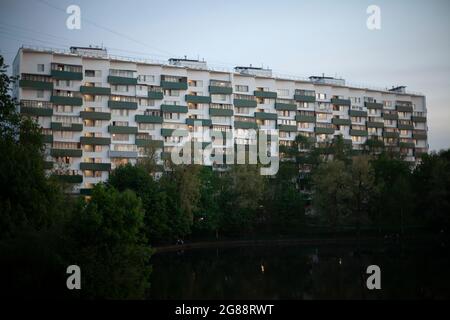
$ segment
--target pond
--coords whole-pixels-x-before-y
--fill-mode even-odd
[[[153,270],[148,298],[153,299],[439,299],[450,298],[450,255],[443,243],[421,243],[412,245],[398,244],[364,245],[356,249],[357,245],[274,245],[195,249],[178,252],[158,253],[152,259]],[[368,290],[366,284],[367,277],[366,270],[369,265],[378,265],[381,270],[381,290]]]

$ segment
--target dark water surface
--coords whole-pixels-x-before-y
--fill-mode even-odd
[[[153,269],[149,299],[437,299],[450,298],[450,260],[449,251],[442,243],[423,244],[380,244],[355,246],[339,245],[285,245],[234,247],[230,248],[196,249],[186,251],[156,254],[152,259]],[[375,264],[381,268],[381,290],[368,290],[366,286],[366,267]]]

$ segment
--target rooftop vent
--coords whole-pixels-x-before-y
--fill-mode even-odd
[[[255,76],[272,77],[272,70],[268,68],[258,67],[254,67],[251,65],[249,66],[237,66],[234,68],[236,72],[243,74],[246,74]]]
[[[70,52],[74,54],[76,54],[88,56],[93,56],[105,58],[107,57],[107,52],[106,48],[96,46],[82,47],[77,47],[74,46],[70,47]]]
[[[389,90],[389,91],[399,93],[406,93],[406,86],[396,86],[398,87],[393,87],[390,89]]]
[[[169,60],[169,64],[176,66],[198,69],[207,69],[207,64],[205,60],[200,61],[199,59],[189,59],[188,60],[186,56],[183,58],[170,58]]]
[[[309,77],[310,81],[315,83],[324,84],[336,85],[345,86],[345,80],[341,78],[328,77],[324,75],[320,76],[311,76]]]

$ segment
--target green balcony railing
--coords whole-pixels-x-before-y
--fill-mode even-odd
[[[174,113],[188,113],[188,108],[187,106],[179,105],[173,105],[163,104],[161,105],[161,109],[163,112]]]
[[[51,122],[51,124],[50,126],[52,130],[57,131],[70,131],[79,132],[83,131],[83,124],[78,123],[66,124],[59,122]]]
[[[214,108],[211,108],[210,106],[209,111],[210,116],[227,116],[225,117],[231,116],[229,117],[233,116],[234,112],[233,109]]]
[[[234,99],[233,104],[234,102],[234,106],[239,107],[245,107],[254,108],[258,105],[257,104],[256,100],[246,99]]]
[[[367,127],[370,128],[384,128],[384,122],[378,122],[372,121],[368,121],[367,123]]]
[[[95,163],[85,162],[81,162],[80,165],[80,170],[84,170],[101,171],[107,171],[111,170],[111,164],[109,163]]]
[[[278,117],[279,116],[275,113],[259,112],[255,112],[255,117],[256,119],[267,120],[274,120],[276,121]]]
[[[23,80],[19,80],[19,87],[26,88],[38,89],[43,90],[53,90],[53,82],[41,81],[27,80],[21,79]]]
[[[81,175],[54,175],[57,179],[66,183],[73,184],[78,184],[83,182],[83,176]]]
[[[80,92],[83,94],[102,95],[110,95],[111,93],[111,88],[103,87],[85,86],[80,86]]]
[[[386,120],[398,120],[398,114],[396,113],[394,114],[383,114],[383,119]]]
[[[257,129],[258,127],[256,123],[257,122],[239,121],[234,121],[234,127],[238,129]]]
[[[63,80],[82,80],[83,78],[83,73],[81,72],[64,71],[58,70],[51,70],[51,75],[54,79]]]
[[[164,96],[162,91],[148,91],[148,98],[151,99],[157,100],[161,100],[165,97]]]
[[[396,110],[399,112],[413,112],[413,108],[412,105],[408,106],[409,105],[396,105]]]
[[[354,110],[349,110],[349,115],[352,117],[367,117],[367,113],[366,111]]]
[[[278,128],[280,131],[291,132],[296,132],[297,130],[297,126],[291,125],[280,124],[279,123]]]
[[[254,91],[254,95],[255,97],[271,99],[276,99],[277,97],[277,92],[268,91],[264,91],[256,90]]]
[[[209,93],[212,94],[231,94],[233,93],[233,89],[231,87],[219,86],[209,86]]]
[[[42,135],[42,142],[45,143],[53,143],[53,135]]]
[[[383,137],[386,138],[399,138],[399,132],[394,132],[384,131],[383,133]]]
[[[176,136],[188,136],[188,131],[184,129],[177,129],[165,128],[161,128],[161,135],[164,137],[169,137],[174,135],[175,134],[175,130],[177,130]]]
[[[332,124],[337,125],[347,125],[347,126],[351,125],[351,120],[349,119],[333,118],[332,119]]]
[[[185,101],[191,103],[199,103],[204,104],[211,103],[211,97],[207,96],[188,95],[187,95],[185,97]]]
[[[161,140],[142,139],[136,138],[135,140],[135,144],[139,147],[145,147],[162,148],[164,147],[164,142]]]
[[[125,126],[114,126],[110,125],[109,127],[108,125],[108,132],[114,134],[136,134],[138,131],[137,127]]]
[[[297,107],[296,104],[284,103],[275,103],[275,109],[281,111],[296,111]]]
[[[80,149],[62,149],[52,148],[50,151],[50,155],[53,157],[82,157],[82,150]]]
[[[412,135],[414,139],[421,140],[426,140],[427,138],[427,134],[425,133],[413,133],[413,135]]]
[[[111,118],[111,114],[106,112],[96,112],[82,111],[80,112],[80,116],[82,119],[97,120],[110,120]]]
[[[80,143],[84,145],[110,145],[111,143],[111,139],[108,137],[87,137],[83,136],[81,137],[80,138]]]
[[[297,122],[306,123],[312,123],[316,122],[316,117],[312,115],[297,115],[296,114],[295,119]]]
[[[351,102],[350,99],[346,99],[332,98],[331,101],[331,103],[335,105],[346,106],[351,106]]]
[[[368,136],[368,131],[366,130],[359,130],[351,129],[350,131],[350,135],[353,136],[357,136],[364,137]]]
[[[199,124],[201,126],[205,126],[207,127],[212,125],[212,121],[209,119],[197,119],[187,118],[186,120],[186,124],[192,126]]]
[[[374,109],[381,110],[383,109],[383,105],[382,103],[370,102],[365,102],[365,107],[368,109]]]
[[[24,114],[35,116],[48,117],[52,116],[53,114],[53,109],[51,108],[43,108],[27,107],[21,106],[20,108],[20,112]]]
[[[335,131],[334,128],[319,127],[315,127],[315,129],[314,130],[316,134],[334,134]]]
[[[137,83],[137,78],[133,78],[116,76],[108,76],[107,80],[109,84],[124,85],[136,85]]]
[[[83,102],[81,97],[74,97],[60,96],[52,95],[50,99],[51,102],[56,105],[64,105],[81,106]]]
[[[149,115],[135,115],[135,121],[138,123],[152,123],[159,124],[163,123],[163,119],[161,116]]]
[[[129,101],[119,101],[109,100],[108,103],[108,107],[111,109],[122,109],[135,110],[139,107],[138,106],[137,102]]]
[[[296,95],[298,94],[294,95],[294,100],[295,100],[299,102],[314,102],[316,101],[316,97],[312,95]]]
[[[401,130],[414,130],[414,126],[411,124],[398,124],[398,129]]]
[[[420,123],[425,123],[426,121],[426,117],[422,116],[412,116],[411,119],[413,122]]]
[[[164,90],[168,89],[173,90],[187,90],[188,86],[187,82],[181,81],[183,82],[175,82],[161,80],[161,86]]]
[[[402,148],[406,148],[410,149],[415,148],[415,143],[413,142],[399,142],[399,147]]]

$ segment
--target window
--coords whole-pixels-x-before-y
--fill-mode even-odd
[[[278,95],[281,96],[285,97],[289,96],[289,89],[278,89],[277,92]]]
[[[72,113],[73,111],[73,107],[69,105],[56,105],[55,108],[57,113]]]
[[[112,141],[128,141],[129,139],[129,134],[112,134]]]
[[[236,85],[235,87],[235,91],[242,92],[247,92],[249,91],[249,87],[246,85]]]
[[[153,75],[139,75],[138,77],[138,81],[143,82],[154,83],[155,81],[155,76]]]
[[[36,94],[37,98],[44,98],[44,90],[37,90]]]
[[[44,72],[45,70],[44,64],[37,64],[37,71],[40,72]]]
[[[129,89],[128,85],[113,85],[113,90],[119,92],[128,92],[129,90]]]
[[[155,128],[155,124],[151,123],[139,123],[139,129],[142,130],[154,130]]]
[[[112,115],[115,116],[120,116],[125,117],[129,115],[129,110],[125,109],[112,109],[111,112]]]
[[[326,96],[327,98],[326,94],[322,93],[316,93],[316,99],[319,100],[326,100]]]
[[[85,76],[88,77],[95,77],[95,70],[85,70]]]
[[[188,83],[189,86],[194,87],[203,87],[203,81],[201,80],[189,80]]]
[[[168,119],[177,120],[181,117],[180,116],[178,113],[169,113],[165,112],[164,115],[164,119]]]

